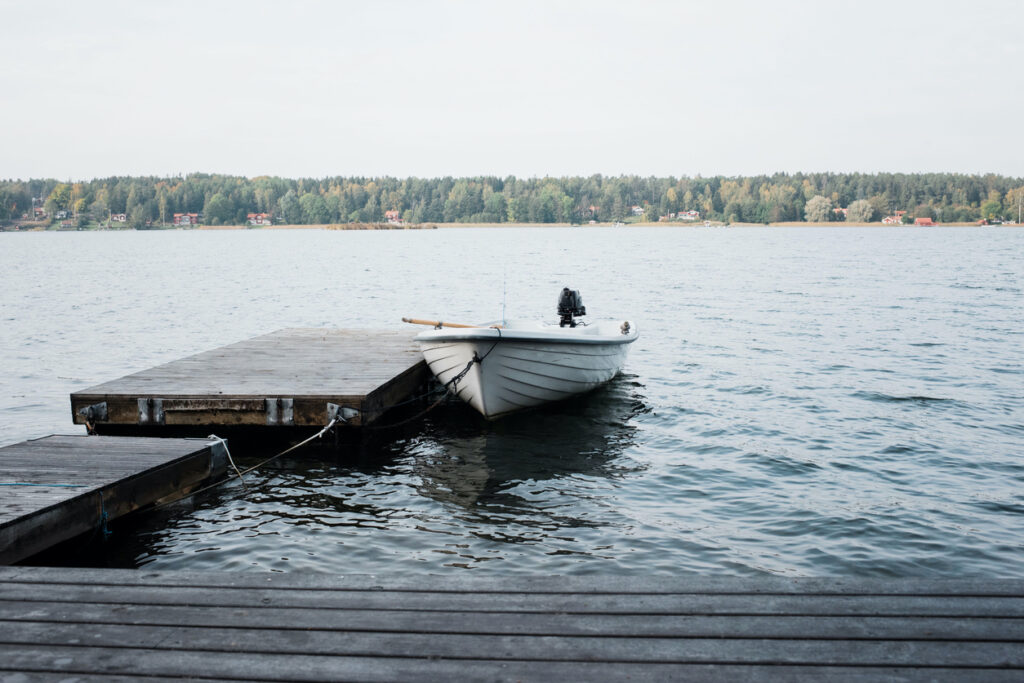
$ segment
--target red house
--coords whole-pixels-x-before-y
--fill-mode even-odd
[[[255,225],[268,226],[272,224],[271,215],[268,213],[247,213],[247,222],[251,225]]]
[[[914,225],[917,226],[934,226],[938,225],[930,218],[926,217],[919,217],[915,218]]]
[[[173,224],[176,226],[193,226],[199,224],[198,213],[173,213]]]
[[[385,212],[385,217],[386,221],[390,224],[400,225],[404,222],[401,217],[401,213],[397,210],[389,210]]]

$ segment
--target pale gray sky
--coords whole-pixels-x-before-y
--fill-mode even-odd
[[[0,52],[0,178],[86,179],[98,176],[214,172],[253,176],[406,175],[701,175],[813,171],[991,172],[1023,176],[1020,121],[1024,107],[1024,2],[1013,0],[852,1],[564,2],[331,2],[327,1],[69,2],[0,0],[4,29]]]

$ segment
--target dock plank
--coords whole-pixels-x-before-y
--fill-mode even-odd
[[[365,590],[359,591],[309,590],[284,590],[256,587],[235,590],[187,586],[162,587],[125,585],[118,587],[63,585],[52,585],[47,590],[48,599],[54,601],[86,600],[124,604],[149,604],[214,605],[226,608],[245,607],[250,599],[258,599],[262,605],[279,607],[381,610],[394,608],[396,604],[417,611],[452,611],[469,612],[492,611],[530,613],[613,614],[646,614],[805,615],[939,616],[953,618],[981,617],[995,613],[1005,617],[1024,618],[1024,597],[914,596],[779,595],[769,594],[745,595],[635,594],[631,596],[611,594],[589,595],[584,602],[574,593],[495,593]],[[0,600],[17,597],[9,585],[0,585]]]
[[[182,651],[265,652],[311,656],[384,656],[425,659],[430,658],[554,662],[595,661],[612,663],[687,664],[799,665],[938,668],[953,666],[984,668],[998,663],[1001,668],[1024,669],[1024,650],[1019,643],[963,641],[952,649],[946,641],[821,639],[660,637],[480,634],[387,632],[274,628],[270,625],[260,628],[90,624],[88,641],[91,647],[117,647]],[[43,642],[59,645],[76,645],[82,642],[82,628],[74,623],[21,621],[0,623],[5,644],[33,645]]]
[[[1018,618],[992,617],[958,623],[959,617],[750,615],[662,614],[612,614],[485,612],[433,612],[401,609],[381,610],[320,608],[235,607],[81,602],[30,601],[0,600],[0,621],[22,621],[66,623],[78,621],[126,625],[261,628],[271,625],[303,630],[405,632],[414,627],[416,633],[446,634],[649,637],[847,640],[878,639],[928,641],[1024,641],[1024,621]]]
[[[0,672],[37,675],[200,677],[222,680],[621,680],[648,681],[684,678],[723,680],[899,680],[1018,681],[1024,672],[1024,622],[1019,609],[1023,597],[1020,580],[898,580],[844,579],[576,577],[407,577],[245,574],[9,567],[0,569]]]
[[[101,402],[107,405],[108,419],[97,423],[100,432],[108,425],[158,426],[139,415],[139,400],[162,399],[165,426],[268,425],[268,414],[263,402],[267,399],[285,398],[294,400],[293,426],[323,426],[327,421],[327,402],[358,409],[360,415],[350,420],[352,426],[371,423],[393,405],[410,397],[429,377],[429,372],[413,339],[418,330],[355,330],[296,328],[283,330],[186,357],[71,394],[72,413],[76,424],[86,423],[79,410]]]
[[[498,663],[488,660],[411,659],[384,657],[318,656],[251,653],[241,657],[234,653],[45,646],[33,647],[0,645],[0,666],[13,671],[25,672],[83,676],[99,670],[133,676],[185,678],[192,680],[245,681],[325,681],[329,680],[390,681],[495,681],[552,682],[629,681],[633,683],[659,683],[666,680],[789,681],[903,682],[908,681],[990,682],[1019,681],[1019,672],[989,668],[921,669],[902,667],[825,667],[650,664],[643,666],[602,662],[539,662],[516,660]]]

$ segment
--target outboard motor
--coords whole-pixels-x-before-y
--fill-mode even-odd
[[[574,320],[574,316],[585,316],[586,310],[582,303],[582,298],[578,290],[572,290],[565,286],[562,291],[558,303],[558,313],[560,317],[560,327],[568,326],[575,327],[578,323]]]

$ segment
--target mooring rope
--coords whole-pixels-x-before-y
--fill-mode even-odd
[[[228,458],[235,470],[238,479],[242,480],[243,486],[245,486],[243,475],[253,471],[321,437],[338,423],[338,418],[334,418],[322,429],[317,433],[306,439],[247,469],[239,471],[235,465],[227,449],[225,440],[213,435],[209,436],[225,446]],[[191,497],[219,486],[234,478],[229,476],[214,483],[186,494],[178,499],[154,506],[155,510]]]
[[[239,470],[232,457],[228,447],[227,440],[219,437],[214,434],[210,434],[207,438],[217,441],[224,448],[227,458],[233,469],[234,469],[246,490],[248,489],[241,472]]]

